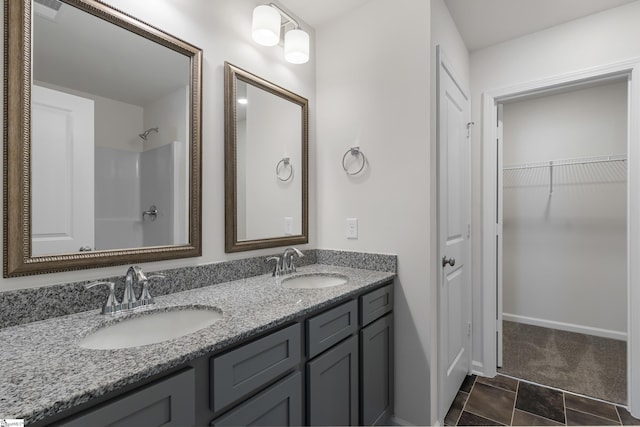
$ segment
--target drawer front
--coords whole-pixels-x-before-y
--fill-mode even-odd
[[[219,410],[253,392],[285,373],[301,362],[300,324],[296,324],[276,332],[217,357],[211,358],[212,392],[210,405],[214,412]]]
[[[361,302],[361,323],[363,327],[387,313],[393,309],[393,285],[390,284],[381,288],[364,295],[360,298]]]
[[[146,426],[174,426],[195,425],[195,373],[192,368],[182,372],[115,399],[69,420],[64,421],[56,425],[67,427],[106,426],[129,427],[145,425]]]
[[[341,341],[354,333],[358,329],[357,320],[357,316],[358,308],[357,301],[353,300],[307,320],[307,355],[311,358]]]
[[[300,372],[296,372],[275,384],[232,410],[223,416],[213,421],[211,425],[216,427],[231,426],[297,426],[302,425],[302,376]]]

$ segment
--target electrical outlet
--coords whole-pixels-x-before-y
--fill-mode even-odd
[[[349,239],[358,239],[358,219],[356,218],[347,218],[346,221],[346,238]]]
[[[291,217],[284,217],[284,234],[287,235],[292,235],[293,233],[293,218]]]

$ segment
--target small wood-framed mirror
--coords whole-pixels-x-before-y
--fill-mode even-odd
[[[4,277],[10,277],[197,256],[201,256],[201,91],[202,51],[194,46],[97,0],[5,0],[4,199]]]
[[[225,252],[234,252],[308,243],[308,100],[296,94],[229,63],[225,64]]]

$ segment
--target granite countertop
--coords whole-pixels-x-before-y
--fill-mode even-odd
[[[396,276],[392,273],[316,264],[300,268],[294,275],[313,273],[338,273],[349,277],[347,284],[325,289],[284,289],[268,274],[157,297],[154,305],[144,311],[170,310],[176,307],[209,307],[222,311],[222,318],[212,325],[188,335],[168,341],[133,348],[113,350],[92,350],[79,347],[78,342],[93,331],[108,323],[117,321],[122,315],[114,317],[100,315],[99,309],[71,315],[0,329],[0,342],[2,346],[0,377],[0,417],[24,419],[26,424],[35,422],[89,400],[246,339],[253,335],[283,324],[383,283]]]

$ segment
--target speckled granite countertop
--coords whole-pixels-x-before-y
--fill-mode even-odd
[[[285,323],[381,284],[396,276],[391,273],[315,264],[298,269],[298,274],[338,272],[349,277],[348,284],[322,289],[286,289],[277,284],[274,278],[264,275],[172,294],[156,298],[156,304],[146,311],[166,310],[188,306],[212,307],[222,311],[222,319],[210,326],[188,335],[168,341],[134,348],[114,350],[90,350],[79,347],[78,342],[91,332],[117,319],[101,315],[95,310],[7,328],[0,330],[1,355],[0,382],[0,418],[24,418],[27,425],[99,396],[241,341],[253,335]]]

